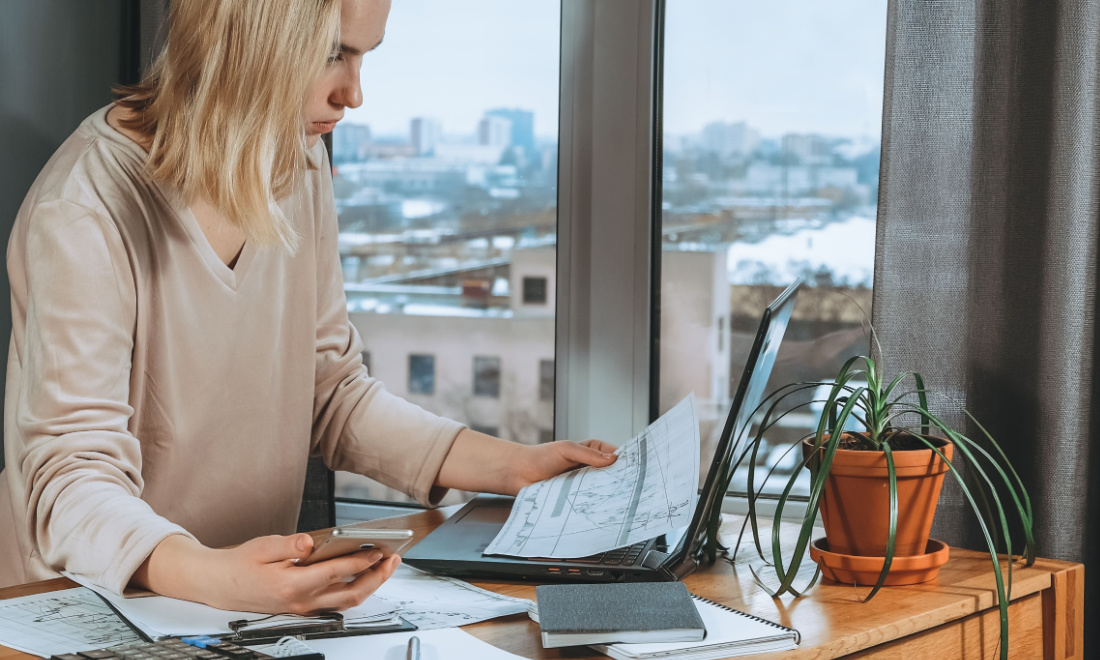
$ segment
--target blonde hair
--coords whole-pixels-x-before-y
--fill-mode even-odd
[[[302,182],[309,167],[303,121],[304,102],[310,87],[320,76],[339,39],[340,0],[172,0],[166,44],[145,78],[137,85],[117,88],[118,104],[132,110],[132,119],[122,124],[151,140],[146,167],[153,178],[175,186],[189,202],[201,197],[213,205],[249,238],[266,245],[280,242],[294,251],[300,236],[276,204]]]

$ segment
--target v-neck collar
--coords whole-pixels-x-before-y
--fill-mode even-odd
[[[211,272],[226,286],[235,292],[242,282],[257,251],[254,241],[246,240],[233,268],[226,265],[216,253],[202,231],[190,207],[179,192],[163,183],[150,179],[168,202],[184,230]],[[137,158],[139,162],[144,163],[148,155],[142,147],[107,123],[106,117],[113,104],[109,104],[92,115],[89,119],[98,133]]]
[[[190,206],[177,197],[173,201],[173,206],[176,214],[193,244],[207,265],[210,271],[232,290],[236,291],[244,279],[256,253],[256,243],[251,240],[246,240],[236,261],[232,268],[225,264],[213,249],[202,230]]]

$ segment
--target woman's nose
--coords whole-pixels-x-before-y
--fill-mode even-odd
[[[359,73],[354,67],[348,67],[342,78],[339,86],[335,89],[331,100],[335,104],[351,108],[357,108],[362,104],[363,99]]]

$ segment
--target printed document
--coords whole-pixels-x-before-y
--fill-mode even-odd
[[[517,613],[526,612],[531,604],[530,600],[511,597],[487,591],[453,578],[438,577],[406,565],[400,565],[392,577],[375,592],[374,596],[398,608],[399,615],[408,622],[417,626],[420,631],[460,626]]]
[[[132,598],[124,598],[73,574],[62,572],[65,576],[96,592],[109,602],[132,624],[154,639],[171,636],[202,635],[225,635],[233,633],[228,624],[233,620],[266,618],[264,622],[257,624],[253,628],[273,627],[302,621],[301,617],[289,615],[279,615],[269,618],[263,614],[248,612],[221,610],[199,603],[155,595]],[[342,612],[346,627],[362,627],[378,624],[388,623],[397,616],[396,606],[372,596],[361,604]]]
[[[110,647],[142,641],[102,600],[89,590],[82,588],[74,588],[0,601],[0,644],[27,653],[44,657]]]
[[[618,461],[606,468],[582,468],[527,487],[520,491],[507,522],[486,549],[485,554],[524,557],[570,558],[581,557],[645,541],[689,524],[698,498],[700,443],[698,416],[693,393],[617,451]]]

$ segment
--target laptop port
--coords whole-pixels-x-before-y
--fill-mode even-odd
[[[589,576],[602,576],[606,573],[604,570],[594,569],[589,569],[586,571]]]
[[[556,567],[549,567],[548,569],[547,567],[547,572],[552,574],[561,573],[561,569]]]
[[[568,568],[567,571],[571,574],[579,574],[582,570],[578,568]]]

